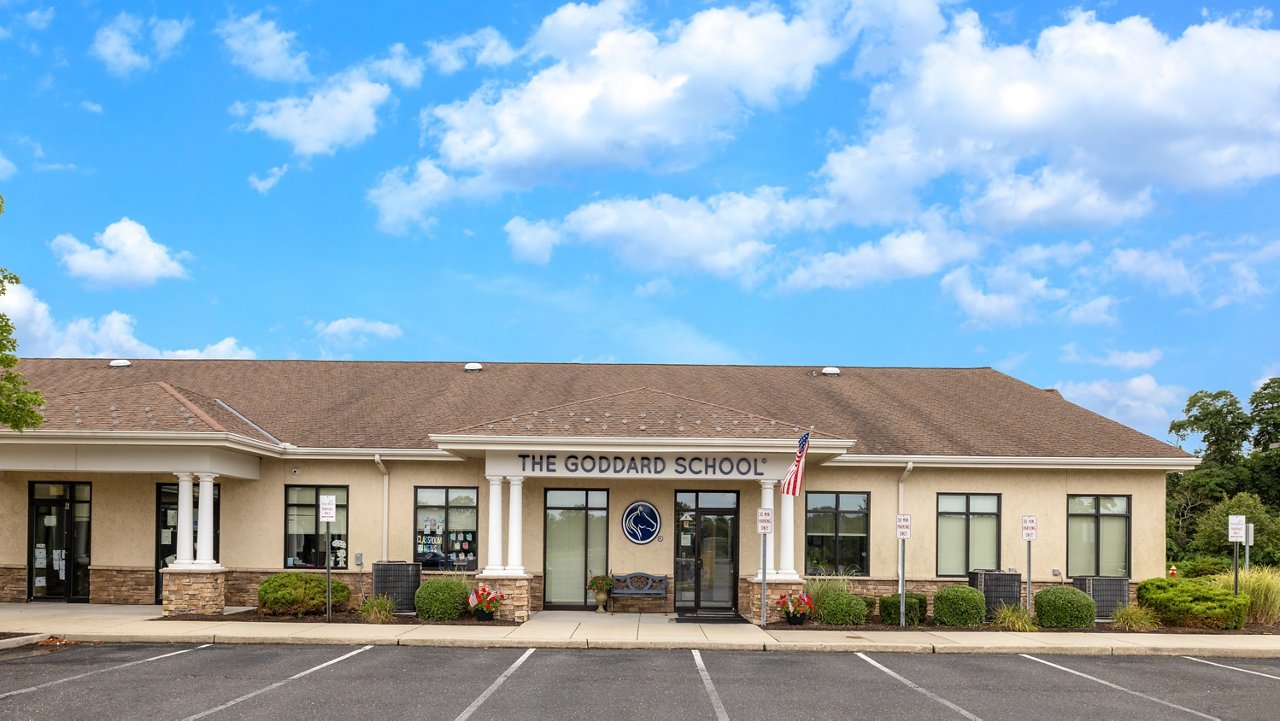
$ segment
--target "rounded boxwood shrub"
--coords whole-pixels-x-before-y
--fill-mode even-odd
[[[867,606],[863,599],[846,591],[826,593],[817,606],[817,619],[824,624],[844,626],[858,625],[866,622],[867,614]]]
[[[927,598],[924,594],[907,592],[906,597],[906,624],[912,626],[919,625],[925,618],[927,606]],[[899,625],[900,621],[899,612],[900,600],[897,593],[879,597],[879,614],[881,623],[891,625]]]
[[[1164,624],[1174,626],[1217,629],[1237,629],[1243,627],[1247,618],[1250,603],[1248,594],[1236,596],[1229,589],[1217,587],[1202,579],[1183,579],[1153,578],[1140,583],[1137,590],[1139,604],[1151,608]]]
[[[295,572],[285,572],[269,576],[258,588],[259,610],[269,615],[290,615],[299,616],[324,612],[326,607],[325,577],[319,574]],[[350,587],[341,581],[335,579],[332,583],[332,602],[334,608],[344,608],[352,597]]]
[[[424,620],[443,621],[456,620],[467,611],[467,599],[471,588],[468,583],[454,579],[442,578],[434,578],[423,581],[415,594],[415,606],[418,616]]]
[[[1044,628],[1086,628],[1094,626],[1096,617],[1096,602],[1084,592],[1070,586],[1058,586],[1039,591],[1034,597],[1034,607],[1037,624]]]
[[[986,606],[984,594],[971,586],[957,584],[943,587],[934,595],[934,620],[939,624],[946,626],[975,626],[983,624],[986,617]]]

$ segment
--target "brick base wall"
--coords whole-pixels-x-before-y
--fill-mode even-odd
[[[27,601],[27,570],[25,566],[0,566],[0,602],[13,603]]]
[[[530,612],[542,611],[544,608],[544,594],[545,584],[544,575],[536,574],[531,577],[530,584]]]
[[[761,615],[761,583],[749,577],[741,577],[739,581],[738,607],[741,615],[753,623],[759,623]],[[784,594],[803,592],[805,583],[803,580],[785,582],[769,580],[767,584],[767,600],[766,623],[786,622],[785,616],[775,602]]]
[[[196,571],[184,569],[162,569],[163,592],[162,597],[162,615],[167,616],[183,614],[221,615],[225,610],[226,571]]]
[[[150,605],[155,603],[156,590],[154,569],[150,568],[103,567],[93,566],[89,568],[90,576],[90,603]]]
[[[669,613],[674,612],[674,591],[673,578],[668,575],[667,580],[665,597],[620,597],[611,595],[609,606],[613,612],[632,613]]]
[[[532,576],[511,577],[507,576],[489,576],[477,575],[475,580],[506,596],[494,617],[503,620],[514,620],[522,623],[529,620],[531,600]]]

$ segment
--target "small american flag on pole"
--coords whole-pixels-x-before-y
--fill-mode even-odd
[[[781,489],[781,493],[797,497],[803,482],[805,471],[805,464],[809,443],[810,435],[807,431],[800,437],[796,457],[783,480]]]

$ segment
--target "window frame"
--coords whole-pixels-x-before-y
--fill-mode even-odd
[[[306,508],[309,504],[301,503],[290,503],[289,498],[289,489],[313,489],[315,493],[315,502],[309,506],[315,511],[316,526],[314,532],[315,540],[315,547],[319,549],[325,547],[321,540],[323,533],[319,516],[320,497],[324,489],[343,489],[346,493],[346,502],[336,504],[336,508],[347,509],[347,529],[344,535],[349,547],[351,532],[351,520],[350,507],[351,495],[349,486],[334,484],[285,484],[284,489],[284,519],[283,530],[282,567],[288,570],[303,570],[324,569],[326,566],[288,566],[288,540],[290,535],[304,535],[302,534],[290,534],[288,523],[290,510],[294,508]],[[343,564],[330,566],[334,569],[347,570],[351,564],[349,552]],[[333,549],[325,549],[325,553],[330,553]]]
[[[872,559],[871,546],[872,535],[871,530],[871,493],[867,491],[807,491],[805,493],[805,526],[803,536],[804,540],[804,572],[806,576],[815,575],[810,572],[808,562],[809,514],[814,513],[829,514],[833,516],[832,526],[837,549],[839,547],[840,529],[840,519],[842,513],[861,513],[865,518],[866,527],[867,531],[865,535],[866,549],[866,564],[861,573],[853,575],[842,575],[838,577],[862,578],[870,576],[870,567]],[[810,511],[809,506],[809,498],[811,494],[835,495],[836,499],[835,508],[830,511]],[[842,511],[840,501],[843,495],[855,496],[859,495],[865,497],[865,511]],[[839,571],[838,557],[836,567]]]
[[[994,516],[996,520],[995,546],[996,568],[1000,569],[1002,562],[1002,534],[1003,494],[986,492],[940,492],[935,493],[935,578],[964,578],[972,568],[972,562],[970,557],[971,539],[971,521],[974,516]],[[940,530],[942,516],[964,517],[964,540],[963,545],[966,570],[959,574],[942,574],[940,567],[940,554],[937,549],[942,540]],[[976,496],[993,496],[996,500],[996,510],[994,514],[986,512],[975,512],[971,510],[972,500]],[[940,511],[940,502],[943,495],[950,496],[963,496],[965,500],[965,511]]]
[[[414,486],[413,492],[412,529],[414,535],[412,544],[414,560],[418,561],[418,517],[420,509],[442,509],[444,513],[444,528],[440,535],[442,536],[442,547],[447,547],[443,537],[450,533],[449,527],[450,509],[457,508],[469,508],[474,510],[476,515],[476,528],[468,532],[474,533],[474,538],[468,542],[471,546],[468,550],[474,553],[475,558],[467,560],[461,567],[454,561],[451,568],[441,567],[429,570],[436,571],[463,572],[476,572],[479,568],[480,556],[478,543],[480,539],[479,486],[433,486]],[[418,499],[420,490],[440,490],[444,492],[444,505],[420,503]],[[472,505],[450,504],[450,492],[458,490],[471,491],[476,502]],[[447,559],[447,551],[443,551]]]
[[[1077,577],[1132,578],[1132,495],[1111,493],[1077,494],[1066,495],[1066,514],[1067,518],[1066,529],[1066,569],[1068,578],[1077,578],[1070,574],[1072,541],[1070,533],[1070,519],[1075,518],[1094,518],[1094,545],[1093,574],[1086,574]],[[1102,554],[1101,517],[1125,518],[1125,576],[1099,576]],[[1124,514],[1102,513],[1100,499],[1105,497],[1126,499]],[[1080,498],[1094,498],[1094,513],[1072,513],[1071,508],[1071,500]]]

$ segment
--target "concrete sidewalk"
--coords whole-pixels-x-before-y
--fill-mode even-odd
[[[604,614],[556,611],[540,612],[521,626],[328,624],[225,621],[157,621],[161,613],[157,606],[137,606],[37,603],[0,603],[0,632],[28,634],[17,638],[0,640],[0,649],[17,647],[48,638],[96,642],[416,645],[420,646],[742,650],[759,651],[953,653],[1024,653],[1094,655],[1199,655],[1219,657],[1280,657],[1280,636],[1260,635],[1079,633],[1064,632],[1017,633],[949,630],[862,631],[855,627],[845,631],[764,630],[751,624],[714,624],[676,623],[672,614]]]

